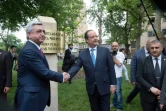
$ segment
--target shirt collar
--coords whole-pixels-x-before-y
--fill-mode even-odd
[[[147,47],[144,47],[145,53],[146,55],[148,53],[149,55],[149,53],[146,48]]]
[[[152,56],[152,60],[155,60],[155,58],[158,58],[158,60],[161,60],[161,53],[159,57],[156,57]]]
[[[97,50],[97,46],[96,46],[92,49]],[[89,51],[91,51],[92,48],[89,47]]]
[[[36,43],[31,40],[27,40],[32,43],[40,50],[40,46],[36,44]]]
[[[72,52],[72,49],[68,48],[71,52]]]

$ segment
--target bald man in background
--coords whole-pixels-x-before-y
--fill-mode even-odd
[[[123,107],[122,109],[122,91],[121,87],[122,81],[122,70],[123,66],[122,68],[125,58],[124,54],[121,52],[119,52],[119,44],[117,42],[113,42],[112,44],[112,48],[113,52],[112,53],[114,65],[116,77],[117,85],[116,90],[113,96],[113,100],[111,105],[110,106],[110,107],[114,107],[113,106],[117,108],[117,111],[122,111]]]

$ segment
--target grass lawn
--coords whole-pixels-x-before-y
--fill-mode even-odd
[[[85,78],[77,78],[79,79],[74,79],[72,80],[72,84],[64,83],[58,84],[58,107],[59,111],[90,111],[90,107],[88,98],[87,93],[85,87]],[[142,110],[140,104],[139,95],[135,98],[134,99],[131,103],[132,104],[126,105],[125,100],[127,96],[131,91],[133,88],[133,87],[129,82],[125,81],[125,78],[123,78],[122,88],[123,102],[123,106],[124,110],[122,111],[140,111]],[[17,76],[16,71],[13,71],[13,86],[8,94],[8,99],[11,104],[13,103],[14,96],[17,84],[16,80]],[[61,66],[62,62],[63,61],[59,61],[58,64],[58,66]],[[116,111],[116,109],[112,108],[111,107],[111,111]],[[111,95],[110,101],[112,101],[112,97]],[[127,69],[129,69],[129,66],[127,66]]]

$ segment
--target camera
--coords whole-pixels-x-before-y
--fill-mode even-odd
[[[117,51],[113,51],[111,52],[112,56],[116,56],[117,55]]]

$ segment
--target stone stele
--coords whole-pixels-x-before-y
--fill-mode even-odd
[[[53,81],[50,82],[51,86],[51,103],[50,107],[46,107],[44,111],[58,111],[58,83]],[[38,20],[42,22],[45,29],[46,30],[53,30],[51,29],[57,30],[57,24],[54,18],[50,17],[40,16],[38,16]],[[48,62],[50,70],[57,71],[57,61],[58,63],[57,54],[55,53],[45,53],[46,58]]]

